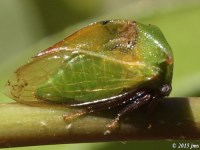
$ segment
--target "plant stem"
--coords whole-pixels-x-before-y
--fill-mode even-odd
[[[145,106],[129,115],[120,122],[119,128],[118,128],[109,134],[105,134],[106,129],[106,125],[110,123],[116,114],[118,109],[98,112],[93,114],[87,115],[68,121],[63,120],[62,115],[72,113],[76,110],[57,105],[52,105],[30,106],[17,103],[10,103],[0,104],[0,147],[10,147],[27,146],[53,144],[70,143],[118,141],[137,140],[146,139],[144,140],[160,139],[200,139],[200,98],[168,98],[159,102],[153,113],[148,117]]]

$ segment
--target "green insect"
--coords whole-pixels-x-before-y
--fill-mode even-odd
[[[80,112],[73,114],[70,117],[73,117],[121,105],[121,109],[109,127],[114,128],[122,117],[128,113],[147,103],[153,103],[154,101],[170,94],[173,71],[173,55],[170,47],[159,28],[152,25],[145,25],[137,22],[125,20],[111,20],[94,23],[76,32],[58,43],[34,56],[28,63],[16,70],[12,77],[8,80],[5,92],[8,96],[17,101],[22,103],[41,102],[63,103],[73,107],[83,107],[84,109]],[[70,116],[64,115],[64,120]]]

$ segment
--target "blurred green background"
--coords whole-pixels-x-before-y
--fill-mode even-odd
[[[175,59],[173,86],[173,90],[171,96],[181,97],[186,96],[200,96],[200,0],[114,0],[75,0],[71,1],[67,0],[0,0],[0,91],[2,91],[5,83],[15,69],[26,62],[31,56],[61,40],[68,35],[92,22],[111,19],[129,19],[148,24],[154,24],[160,27],[173,50]],[[59,150],[68,149],[72,150],[77,149],[85,150],[92,149],[96,150],[127,149],[145,149],[145,147],[152,147],[152,149],[171,149],[172,141],[135,141],[126,143],[118,142],[114,143],[72,144],[66,145],[44,146],[25,148],[15,148],[18,149],[35,149],[42,150],[46,149],[50,150],[55,148]],[[0,102],[6,102],[13,101],[0,92]]]

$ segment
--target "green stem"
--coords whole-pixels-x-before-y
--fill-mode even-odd
[[[116,141],[138,140],[143,139],[147,140],[158,139],[200,139],[200,98],[168,98],[161,101],[157,106],[151,117],[147,117],[146,108],[143,108],[134,112],[122,120],[118,128],[109,134],[105,134],[106,129],[106,125],[110,123],[116,114],[118,109],[107,111],[103,111],[93,114],[80,117],[70,121],[64,121],[62,115],[71,113],[78,110],[74,110],[62,106],[56,105],[29,106],[17,103],[10,103],[0,104],[0,147],[6,147],[27,146],[53,144],[70,143],[95,142]]]

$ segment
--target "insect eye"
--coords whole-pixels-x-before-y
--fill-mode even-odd
[[[161,87],[160,91],[163,96],[168,96],[171,92],[172,88],[171,85],[165,84]]]

